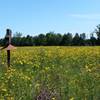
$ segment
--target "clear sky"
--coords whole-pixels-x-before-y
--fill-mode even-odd
[[[6,28],[8,28],[12,29],[13,33],[18,32],[22,32],[24,36],[25,35],[29,34],[31,35],[35,35],[41,33],[45,33],[51,31],[62,33],[69,32],[76,33],[76,32],[80,33],[85,32],[89,34],[91,32],[92,32],[97,25],[100,24],[100,0],[0,0],[0,37],[4,37]]]

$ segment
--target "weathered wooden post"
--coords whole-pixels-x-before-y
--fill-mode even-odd
[[[6,32],[5,40],[6,44],[5,42],[5,47],[1,48],[4,49],[7,51],[7,65],[9,69],[10,66],[10,50],[15,49],[15,48],[12,44],[11,46],[11,41],[12,31],[9,29],[7,29]]]
[[[12,33],[10,29],[7,29],[7,32],[5,38],[7,41],[7,42],[8,47],[11,43],[11,35]],[[7,51],[7,63],[9,69],[10,66],[10,47]]]

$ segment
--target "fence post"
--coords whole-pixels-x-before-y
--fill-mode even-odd
[[[16,49],[15,48],[12,44],[11,46],[11,41],[12,31],[9,29],[6,30],[5,42],[5,46],[0,50],[5,49],[7,52],[7,63],[8,69],[10,66],[10,52],[12,49]]]

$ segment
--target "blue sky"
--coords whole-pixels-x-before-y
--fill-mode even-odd
[[[77,32],[79,33],[86,32],[88,36],[90,32],[91,33],[98,24],[100,24],[100,0],[0,0],[0,37],[4,37],[5,33],[7,27],[8,28],[12,29],[13,33],[18,32],[22,32],[24,36],[25,35],[29,34],[31,35],[35,35],[41,33],[45,33],[51,31],[62,33],[69,32],[75,33]]]

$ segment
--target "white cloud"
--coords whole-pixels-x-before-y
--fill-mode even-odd
[[[99,20],[100,18],[100,14],[71,14],[70,17],[81,19],[85,19],[94,20]]]

